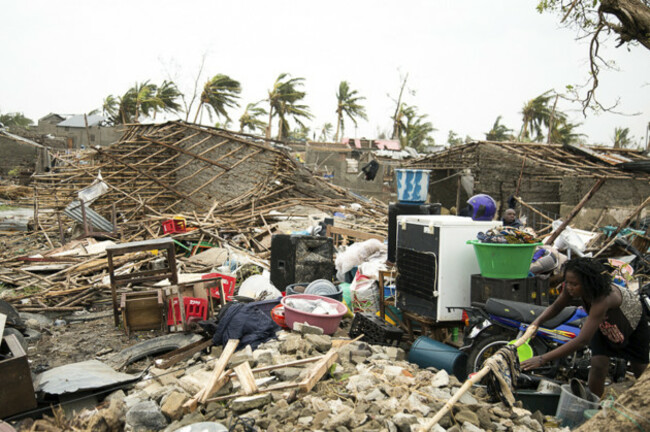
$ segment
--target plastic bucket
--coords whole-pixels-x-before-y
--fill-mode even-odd
[[[423,203],[427,201],[429,182],[429,176],[430,170],[410,169],[396,169],[397,195],[399,203]]]
[[[416,364],[422,368],[433,367],[437,369],[444,369],[449,373],[454,375],[461,381],[466,378],[467,358],[467,354],[453,347],[429,338],[425,336],[420,336],[413,344],[410,349],[408,357],[408,361]]]
[[[588,399],[583,399],[573,394],[569,384],[565,384],[561,386],[561,392],[556,413],[555,416],[562,420],[562,427],[576,428],[586,420],[584,411],[598,409],[599,405],[599,398],[590,392],[587,395]]]
[[[341,320],[348,310],[346,306],[342,303],[333,299],[321,296],[305,294],[297,294],[292,296],[283,297],[280,303],[284,306],[285,312],[285,322],[288,327],[292,329],[295,322],[299,322],[322,328],[325,334],[332,335],[338,328]],[[338,313],[333,315],[327,315],[315,314],[298,310],[291,307],[286,304],[287,299],[321,300],[336,305]]]
[[[488,278],[509,279],[527,278],[535,249],[543,243],[523,244],[514,244],[482,243],[477,240],[470,240],[466,243],[473,245],[480,270],[481,275]]]

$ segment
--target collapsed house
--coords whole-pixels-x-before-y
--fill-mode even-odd
[[[522,214],[527,217],[529,225],[540,228],[570,211],[593,186],[599,178],[605,179],[604,184],[571,223],[577,226],[590,229],[594,226],[619,223],[650,195],[650,174],[647,169],[650,160],[641,152],[636,150],[526,143],[481,141],[452,147],[447,150],[409,163],[409,167],[431,170],[429,191],[431,202],[440,202],[445,207],[462,208],[468,198],[477,193],[484,193],[493,197],[500,205],[500,215],[507,207],[509,198],[516,196],[529,206],[522,205]]]
[[[38,194],[39,209],[54,209],[54,214],[59,213],[75,196],[77,192],[92,183],[100,173],[109,190],[93,204],[95,211],[105,214],[114,204],[126,222],[122,229],[138,232],[137,221],[145,214],[157,216],[159,221],[177,213],[188,215],[204,215],[203,220],[219,225],[219,231],[250,232],[253,227],[266,225],[265,218],[272,217],[272,211],[281,212],[296,206],[308,206],[331,212],[340,211],[340,207],[359,202],[344,189],[322,182],[296,163],[282,150],[275,148],[264,140],[212,128],[175,121],[159,125],[132,125],[117,143],[107,148],[95,148],[84,153],[83,159],[73,156],[66,158],[55,172],[34,176],[34,184]],[[365,202],[358,212],[380,222],[383,212],[377,203]]]

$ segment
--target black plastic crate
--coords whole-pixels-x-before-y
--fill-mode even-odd
[[[536,277],[517,279],[486,278],[479,274],[471,275],[471,302],[477,302],[484,303],[490,298],[509,300],[539,305],[549,305],[548,284],[548,279],[543,279]]]
[[[362,334],[364,335],[361,340],[370,344],[390,346],[397,346],[400,342],[404,332],[400,329],[384,321],[379,317],[370,313],[356,313],[352,322],[349,332],[350,338],[355,338]]]

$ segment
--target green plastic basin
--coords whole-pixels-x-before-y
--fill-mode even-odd
[[[481,275],[488,278],[514,279],[527,278],[529,270],[536,247],[541,246],[543,243],[521,244],[482,243],[477,240],[470,240],[466,243],[473,245],[479,266]]]

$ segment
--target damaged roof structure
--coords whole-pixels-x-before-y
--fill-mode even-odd
[[[270,216],[272,211],[280,212],[297,205],[313,207],[331,212],[338,211],[340,207],[356,203],[356,199],[345,190],[321,181],[296,163],[284,152],[275,148],[262,139],[256,139],[223,130],[176,121],[158,125],[133,125],[127,129],[121,140],[109,148],[95,148],[85,153],[84,160],[74,156],[63,159],[54,173],[35,176],[34,182],[38,195],[39,208],[59,210],[70,202],[77,192],[91,183],[99,172],[111,190],[92,205],[100,214],[114,203],[127,221],[125,229],[137,232],[145,227],[132,228],[140,215],[145,213],[167,219],[169,214],[204,215],[206,222],[220,225],[221,230],[230,228],[247,230],[255,226],[265,226],[264,219]],[[380,204],[365,203],[358,213],[375,219],[381,232],[381,219],[383,215]]]
[[[650,195],[650,174],[623,168],[632,163],[649,163],[650,159],[639,150],[573,146],[554,144],[478,141],[452,148],[408,163],[409,168],[431,169],[429,193],[431,202],[440,202],[446,207],[463,207],[467,199],[476,193],[484,193],[493,197],[500,205],[501,212],[506,209],[509,197],[517,196],[536,210],[522,209],[528,215],[530,225],[540,228],[570,211],[600,178],[606,179],[603,186],[586,205],[573,221],[576,226],[590,229],[595,225],[619,223]]]

